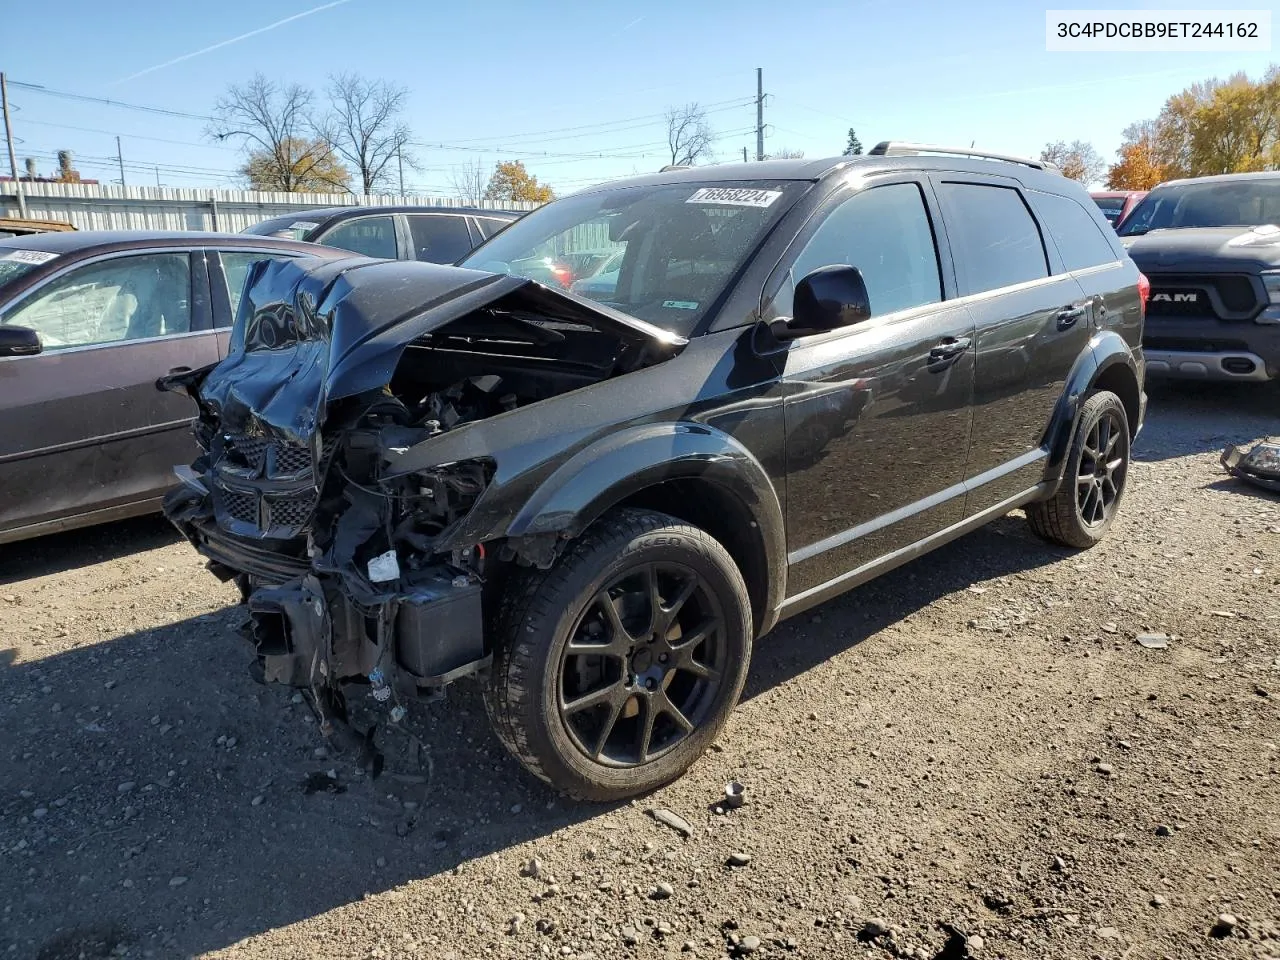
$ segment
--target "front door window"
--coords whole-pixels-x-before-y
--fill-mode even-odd
[[[45,350],[113,343],[191,332],[191,285],[189,259],[187,253],[166,253],[122,257],[90,264],[70,271],[47,285],[4,317],[4,322],[33,329],[39,333]]]

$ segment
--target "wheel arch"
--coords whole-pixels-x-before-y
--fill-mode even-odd
[[[782,507],[774,487],[761,463],[733,437],[701,424],[683,422],[640,426],[613,435],[582,450],[544,480],[506,528],[508,541],[554,533],[561,539],[573,539],[606,512],[622,505],[660,511],[705,530],[727,549],[742,574],[752,600],[753,632],[758,636],[772,627],[785,592],[786,554]]]
[[[1100,331],[1089,341],[1089,349],[1082,351],[1067,378],[1065,386],[1054,411],[1046,437],[1049,454],[1045,477],[1057,484],[1061,479],[1067,455],[1083,403],[1090,392],[1099,389],[1108,390],[1119,396],[1129,422],[1131,435],[1136,432],[1142,416],[1142,393],[1139,363],[1128,343],[1115,331]]]

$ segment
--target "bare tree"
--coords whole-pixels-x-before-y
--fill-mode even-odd
[[[682,108],[670,107],[666,113],[669,145],[672,165],[692,165],[701,160],[710,160],[713,154],[712,146],[714,137],[704,112],[697,103],[689,103]]]
[[[330,77],[326,90],[331,109],[319,126],[321,134],[352,170],[364,194],[370,194],[379,188],[389,188],[401,162],[416,169],[415,162],[405,149],[411,138],[409,127],[400,120],[408,97],[408,88],[394,86],[384,81],[371,81],[354,74],[338,74]]]
[[[790,148],[784,146],[778,148],[773,152],[767,156],[767,159],[802,159],[804,156],[804,151]]]
[[[206,130],[207,135],[217,139],[238,141],[260,166],[265,177],[285,192],[295,192],[314,184],[318,176],[328,180],[325,171],[333,168],[333,152],[326,139],[317,135],[311,112],[314,98],[311,91],[297,84],[281,86],[258,73],[243,85],[231,85],[215,105],[214,119]],[[334,182],[334,188],[347,189],[344,183]]]
[[[466,203],[476,206],[483,199],[493,171],[479,157],[472,162],[452,167],[448,176],[450,184],[457,198]]]
[[[1077,140],[1068,144],[1062,141],[1046,144],[1039,159],[1056,164],[1064,176],[1074,179],[1087,186],[1101,179],[1108,166],[1090,142]]]

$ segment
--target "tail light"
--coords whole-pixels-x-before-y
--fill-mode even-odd
[[[1140,299],[1142,315],[1145,317],[1147,306],[1151,291],[1151,285],[1149,280],[1144,274],[1140,273],[1138,280],[1138,290]]]
[[[572,273],[570,269],[561,265],[556,265],[551,268],[552,273],[561,286],[567,288],[571,285],[572,279]]]

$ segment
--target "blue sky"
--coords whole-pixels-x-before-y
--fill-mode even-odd
[[[689,101],[704,104],[717,135],[717,159],[741,158],[744,145],[754,155],[755,67],[765,69],[767,151],[785,146],[815,158],[840,153],[851,125],[867,148],[881,139],[915,139],[1033,155],[1049,140],[1088,139],[1110,160],[1126,123],[1154,116],[1166,98],[1194,81],[1243,69],[1257,77],[1278,54],[1073,54],[1044,52],[1044,5],[1006,0],[945,4],[906,0],[854,2],[594,2],[449,4],[388,0],[223,0],[215,4],[176,4],[169,0],[133,0],[125,5],[63,0],[51,8],[25,2],[8,5],[0,65],[12,81],[205,116],[226,86],[260,71],[274,79],[321,88],[330,72],[349,71],[406,85],[420,171],[405,171],[408,188],[447,195],[452,171],[471,161],[518,159],[562,194],[603,179],[656,169],[665,163],[663,110]],[[201,120],[85,103],[26,89],[10,89],[18,157],[34,156],[46,173],[58,148],[72,149],[83,176],[109,180],[120,175],[110,163],[119,134],[130,183],[163,183],[174,186],[234,186],[240,151],[205,139]],[[1161,9],[1216,6],[1165,2],[1134,5]],[[1255,0],[1216,7],[1270,7]]]

